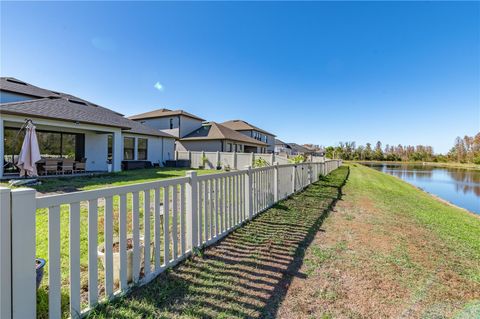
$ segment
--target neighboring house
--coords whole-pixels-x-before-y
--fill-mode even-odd
[[[291,148],[291,155],[311,155],[312,153],[313,152],[309,149],[301,145],[294,143],[287,143]]]
[[[1,77],[0,82],[0,158],[4,160],[4,165],[0,165],[0,177],[3,177],[5,163],[12,160],[12,156],[18,155],[23,141],[23,134],[17,136],[20,128],[24,123],[26,119],[31,119],[36,127],[40,150],[42,157],[65,157],[77,160],[85,160],[87,171],[107,171],[108,167],[107,161],[111,161],[114,172],[121,170],[122,161],[148,161],[154,164],[163,164],[166,160],[174,158],[174,137],[137,122],[127,119],[123,115],[93,103],[68,94],[41,88],[11,77]]]
[[[174,136],[178,139],[183,137],[189,134],[193,131],[201,127],[205,120],[197,116],[182,110],[172,110],[164,108],[127,117],[130,119],[149,126],[153,128]]]
[[[320,145],[310,144],[303,144],[302,146],[306,148],[311,151],[311,155],[316,156],[324,156],[325,154],[325,149],[319,146]]]
[[[278,139],[275,139],[275,154],[279,155],[283,154],[287,155],[287,156],[292,154],[292,149],[290,145]]]
[[[206,122],[199,128],[177,141],[177,151],[205,151],[212,152],[216,151],[225,152],[250,152],[257,153],[266,148],[267,144],[261,141],[254,139],[215,122]]]
[[[275,135],[271,133],[257,127],[245,121],[241,120],[232,120],[224,122],[220,124],[233,130],[241,133],[247,136],[267,144],[266,148],[261,150],[261,153],[273,153],[275,150]]]

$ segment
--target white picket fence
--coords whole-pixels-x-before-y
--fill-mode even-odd
[[[278,165],[200,176],[194,171],[188,171],[186,177],[95,190],[37,197],[34,189],[16,189],[0,188],[0,318],[33,318],[37,317],[35,277],[36,240],[43,236],[48,236],[48,318],[60,318],[67,314],[62,312],[61,294],[68,294],[69,302],[68,315],[74,318],[83,316],[101,300],[108,300],[129,289],[133,285],[147,283],[165,270],[189,256],[196,247],[208,246],[277,202],[304,188],[341,165],[341,161],[333,160],[323,163],[311,163]],[[43,234],[38,231],[36,219],[41,212],[48,214],[48,234]],[[61,233],[68,231],[68,254],[61,252]],[[86,266],[81,263],[81,245],[88,247]],[[62,278],[62,262],[68,259],[68,278]],[[99,267],[99,243],[104,247],[103,267]],[[68,229],[61,229],[62,215],[68,216]],[[86,227],[87,237],[81,240],[81,226]],[[88,284],[83,284],[82,278],[88,278]],[[119,244],[114,252],[114,242]],[[119,228],[114,232],[114,225]]]
[[[184,160],[190,160],[191,164],[191,168],[196,168],[203,167],[207,169],[214,169],[218,167],[225,169],[227,166],[231,169],[238,170],[250,165],[253,165],[255,161],[260,158],[264,160],[268,165],[272,165],[276,162],[280,164],[290,164],[289,158],[285,156],[281,155],[257,153],[220,152],[183,151],[176,151],[175,155],[175,159]],[[322,163],[325,161],[325,157],[312,156],[308,158],[312,161],[310,162]]]

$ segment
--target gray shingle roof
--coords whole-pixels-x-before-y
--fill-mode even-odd
[[[128,118],[132,120],[139,120],[153,118],[157,118],[173,116],[181,115],[202,121],[206,121],[205,120],[197,116],[183,110],[172,110],[164,108],[160,109],[159,109],[139,114],[130,116]]]
[[[0,104],[0,113],[24,116],[44,118],[67,121],[116,127],[131,133],[157,136],[162,137],[174,137],[166,133],[159,131],[137,122],[127,119],[120,114],[111,110],[68,94],[58,92],[54,92],[31,85],[13,78],[6,78],[2,77],[0,80],[0,89],[12,92],[30,95],[35,98],[30,100]]]
[[[287,143],[292,149],[298,152],[309,153],[313,152],[312,151],[305,147],[295,143]]]
[[[267,146],[267,144],[265,143],[249,137],[215,122],[208,122],[203,125],[202,128],[197,129],[180,140],[182,141],[197,140],[229,140],[241,142],[249,144],[257,145],[262,146]]]
[[[277,136],[274,134],[259,128],[245,121],[241,120],[231,120],[221,123],[221,124],[233,130],[238,131],[251,130],[255,130],[262,133],[274,136]]]

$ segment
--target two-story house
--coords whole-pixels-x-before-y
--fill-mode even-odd
[[[205,120],[197,116],[183,110],[172,110],[163,108],[152,111],[131,116],[128,118],[166,133],[174,136],[179,139],[189,134],[193,131],[201,127]]]
[[[247,134],[242,133],[215,122],[205,122],[205,120],[197,116],[183,110],[172,110],[164,108],[136,115],[130,116],[129,119],[136,121],[165,133],[175,136],[176,140],[175,146],[177,151],[205,151],[212,152],[216,151],[227,152],[248,152],[259,153],[266,152],[268,145],[265,138],[257,137],[251,137]]]
[[[267,144],[267,146],[260,152],[265,153],[273,153],[275,150],[275,139],[276,135],[264,130],[257,127],[245,121],[241,120],[229,120],[220,124],[245,135],[252,138]]]

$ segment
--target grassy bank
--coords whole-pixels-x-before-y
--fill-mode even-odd
[[[324,180],[309,187],[306,191],[281,202],[229,236],[217,245],[204,251],[198,256],[161,276],[146,286],[137,289],[129,296],[101,307],[91,314],[89,318],[248,318],[271,317],[275,315],[292,279],[305,274],[298,272],[304,251],[319,229],[324,219],[337,199],[348,172],[347,168],[342,168],[332,173]]]
[[[306,278],[295,278],[279,311],[279,318],[334,318],[338,317],[363,318],[480,318],[480,218],[455,207],[442,203],[431,196],[398,179],[358,164],[352,164],[350,177],[343,191],[342,200],[338,202],[334,213],[328,218],[308,249],[300,272],[306,274]]]
[[[406,164],[423,165],[439,167],[455,168],[459,168],[476,170],[480,170],[480,165],[470,163],[466,163],[444,162],[413,162],[391,161],[376,161],[370,160],[368,161],[344,161],[347,163],[381,163],[402,164]]]

